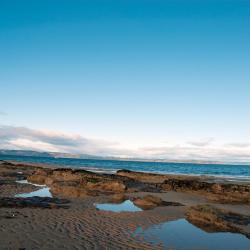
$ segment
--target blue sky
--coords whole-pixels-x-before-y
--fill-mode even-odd
[[[250,161],[250,72],[250,1],[233,0],[175,1],[152,1],[148,0],[106,1],[26,1],[0,1],[0,122],[3,136],[7,129],[15,133],[19,126],[33,131],[53,135],[58,133],[62,136],[78,136],[92,140],[98,140],[98,151],[93,146],[90,152],[86,147],[65,148],[43,141],[44,137],[31,137],[21,134],[5,139],[1,147],[12,148],[24,148],[110,154],[117,151],[118,155],[134,155],[171,158],[202,158]]]

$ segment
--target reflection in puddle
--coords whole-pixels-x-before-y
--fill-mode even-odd
[[[108,211],[119,212],[134,212],[141,211],[143,210],[133,204],[134,203],[129,200],[127,200],[119,204],[108,204],[110,203],[102,204],[96,204],[96,208],[100,210]]]
[[[15,182],[18,182],[16,183],[24,184],[28,184],[39,187],[46,187],[46,185],[35,184],[27,181],[28,180],[19,180]]]
[[[15,197],[25,198],[37,196],[40,197],[48,197],[52,198],[53,197],[50,191],[50,188],[46,187],[44,188],[42,188],[36,191],[31,192],[27,193],[24,193],[15,195]]]
[[[154,226],[149,228],[144,231],[141,227],[136,230],[135,236],[143,239],[153,244],[163,244],[165,249],[170,249],[179,250],[177,249],[186,250],[200,249],[207,250],[240,250],[250,250],[250,240],[243,235],[239,234],[231,233],[208,233],[194,226],[184,219],[181,219],[176,221],[168,222]]]
[[[24,184],[28,184],[39,187],[43,187],[42,188],[36,191],[31,192],[27,193],[16,194],[15,197],[24,198],[32,197],[36,196],[41,197],[48,197],[52,198],[53,197],[50,191],[50,188],[49,188],[45,185],[34,184],[29,182],[26,180],[20,180],[15,182],[18,182],[16,183]]]

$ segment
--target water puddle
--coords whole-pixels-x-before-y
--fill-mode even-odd
[[[43,187],[40,189],[32,192],[17,194],[16,193],[15,197],[23,198],[27,198],[36,196],[41,197],[48,197],[52,198],[53,197],[50,191],[50,188],[49,188],[45,185],[34,184],[29,182],[26,180],[20,180],[15,182],[18,182],[16,183],[24,184],[28,184],[33,185],[39,187]]]
[[[39,190],[27,193],[23,193],[15,195],[15,197],[25,198],[38,196],[39,197],[48,197],[52,198],[53,197],[50,191],[50,188],[46,187],[46,188],[39,189]]]
[[[180,220],[168,222],[161,224],[153,226],[145,230],[138,228],[135,233],[135,236],[141,239],[141,238],[150,243],[156,245],[160,244],[163,245],[164,249],[185,250],[192,250],[196,249],[209,250],[226,250],[250,250],[250,240],[243,235],[234,233],[208,233],[198,228],[190,223],[184,219],[180,219]]]
[[[46,187],[46,185],[35,184],[27,181],[28,180],[19,180],[15,182],[18,182],[16,183],[24,184],[28,184],[39,187]]]
[[[141,211],[143,210],[136,206],[135,206],[133,202],[129,200],[127,200],[119,204],[112,204],[108,203],[104,204],[95,204],[96,208],[100,210],[116,212],[136,212]]]

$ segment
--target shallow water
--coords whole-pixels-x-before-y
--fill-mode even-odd
[[[15,182],[18,182],[16,183],[24,184],[28,184],[39,187],[43,187],[40,189],[32,192],[17,194],[16,193],[15,197],[25,198],[37,196],[40,197],[48,197],[52,198],[53,197],[50,191],[50,187],[49,189],[46,185],[42,185],[31,183],[26,180],[20,180]]]
[[[15,182],[18,182],[16,183],[24,184],[28,184],[39,187],[46,187],[46,185],[42,185],[29,182],[26,180],[19,180]]]
[[[112,204],[108,203],[102,204],[96,204],[96,208],[100,210],[116,212],[136,212],[141,211],[143,210],[133,204],[134,203],[129,200],[127,200],[119,204]]]
[[[53,197],[50,191],[50,188],[46,187],[44,188],[42,188],[36,191],[31,192],[27,193],[23,193],[15,195],[15,197],[23,198],[34,197],[36,196],[41,197],[48,197],[52,198]]]
[[[164,249],[179,250],[196,250],[200,249],[205,250],[250,250],[250,240],[246,237],[244,235],[231,233],[208,233],[191,224],[185,219],[179,219],[179,220],[168,222],[161,224],[153,226],[145,230],[138,228],[135,233],[135,236],[141,238],[141,237],[146,241],[156,245],[161,243],[164,247]]]

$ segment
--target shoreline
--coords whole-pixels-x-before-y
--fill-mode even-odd
[[[209,182],[196,176],[164,175],[121,170],[114,174],[103,174],[77,169],[61,168],[49,166],[42,164],[35,165],[17,162],[13,163],[0,161],[0,219],[1,223],[0,232],[0,249],[17,249],[21,248],[32,249],[115,249],[163,249],[163,245],[156,245],[146,242],[143,238],[137,239],[134,234],[139,227],[145,230],[155,225],[160,225],[167,222],[185,219],[194,226],[206,232],[230,232],[250,238],[250,199],[250,185]],[[124,211],[119,213],[97,209],[95,204],[109,203],[118,205],[127,200],[140,208],[140,212],[132,212]],[[29,198],[14,198],[17,194],[37,191],[40,187],[24,183],[17,183],[16,180],[26,180],[33,184],[46,185],[52,194],[52,198],[33,197]]]
[[[199,178],[205,181],[211,181],[225,183],[246,184],[250,184],[250,176],[245,176],[239,175],[241,176],[227,175],[211,175],[207,174],[177,173],[172,172],[152,171],[143,171],[137,170],[139,171],[128,170],[134,172],[150,174],[155,175],[169,176],[176,177],[190,177]],[[119,171],[124,169],[108,169],[100,167],[89,167],[81,166],[77,167],[70,165],[62,165],[56,164],[42,163],[30,162],[11,160],[1,160],[0,158],[0,162],[9,162],[15,164],[20,164],[30,166],[46,168],[50,168],[54,169],[59,168],[77,170],[84,170],[96,173],[105,174],[115,174]]]

